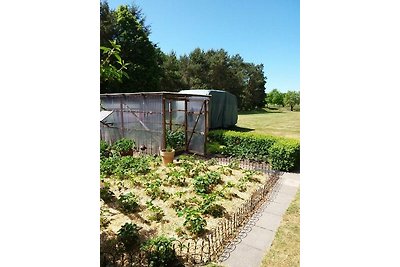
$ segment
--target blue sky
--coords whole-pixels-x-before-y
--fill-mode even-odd
[[[238,0],[203,0],[199,1],[169,0],[137,0],[133,2],[140,7],[146,18],[146,24],[151,27],[150,39],[160,47],[163,52],[167,53],[173,50],[179,55],[187,54],[197,47],[205,50],[223,48],[231,55],[240,54],[245,61],[264,65],[264,73],[267,78],[266,91],[268,92],[275,88],[283,92],[290,90],[298,91],[300,87],[300,0],[254,0],[250,1]],[[110,7],[114,9],[121,4],[133,4],[132,0],[108,0]]]

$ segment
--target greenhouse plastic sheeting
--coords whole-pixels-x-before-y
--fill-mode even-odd
[[[134,140],[137,148],[144,145],[148,148],[144,152],[148,154],[158,154],[160,148],[165,147],[165,131],[170,129],[175,130],[185,130],[187,145],[187,151],[203,155],[205,154],[205,145],[207,133],[207,117],[209,96],[194,96],[182,94],[165,92],[158,92],[156,93],[109,94],[104,94],[100,96],[101,102],[101,110],[106,111],[112,111],[100,124],[100,131],[101,139],[106,141],[112,143],[121,138],[126,138]]]
[[[162,104],[162,95],[106,95],[101,97],[101,105],[103,109],[115,111],[111,115],[106,118],[104,122],[109,123],[109,127],[101,123],[101,138],[110,143],[122,138],[126,138],[134,140],[137,148],[143,145],[147,147],[147,153],[153,154],[158,152],[161,146],[162,130]]]
[[[237,101],[236,96],[228,92],[220,90],[206,89],[193,89],[189,90],[183,90],[179,92],[183,94],[206,95],[211,95],[211,98],[209,108],[209,129],[223,128],[227,128],[233,126],[237,123],[238,115]]]

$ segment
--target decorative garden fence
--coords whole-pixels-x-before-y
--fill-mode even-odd
[[[279,172],[270,170],[268,165],[264,163],[253,162],[248,160],[243,160],[239,161],[231,158],[217,158],[218,164],[225,165],[234,163],[239,165],[243,169],[261,171],[269,176],[268,181],[257,189],[245,203],[234,213],[224,218],[218,225],[203,237],[194,239],[190,238],[172,241],[172,246],[175,251],[177,256],[181,259],[185,266],[200,266],[223,258],[230,246],[239,240],[241,233],[249,231],[245,229],[253,216],[260,208],[267,201],[273,196],[274,188],[279,180],[280,175]],[[106,248],[100,253],[101,259],[101,266],[149,266],[146,256],[146,252],[138,250],[128,253],[115,250],[113,246],[112,250]]]

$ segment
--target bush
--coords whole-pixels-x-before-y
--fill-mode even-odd
[[[272,145],[269,149],[269,160],[272,169],[286,171],[291,171],[295,170],[298,171],[300,166],[300,147],[299,143],[294,140],[280,140]]]
[[[223,130],[214,130],[209,132],[209,138],[211,142],[217,142],[224,146],[222,153],[223,154],[240,158],[267,162],[271,164],[271,168],[275,170],[286,171],[295,171],[299,170],[300,164],[300,143],[298,140],[275,136],[250,133],[238,132]]]

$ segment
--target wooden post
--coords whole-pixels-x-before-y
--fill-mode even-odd
[[[188,101],[186,96],[185,99],[185,123],[184,121],[185,127],[185,147],[186,149],[184,150],[188,151],[189,147],[187,135],[188,128],[187,123],[188,120],[187,119],[188,114],[187,109],[187,103]]]
[[[205,132],[204,137],[204,152],[203,152],[205,156],[207,153],[207,144],[208,128],[209,124],[208,123],[208,108],[209,100],[206,100],[204,101],[205,105],[205,114],[204,112],[205,120],[205,129],[204,134]]]
[[[166,123],[165,104],[165,98],[163,94],[162,99],[162,136],[161,145],[161,149],[166,149]]]
[[[172,106],[171,101],[170,99],[168,103],[169,111],[169,129],[171,132],[172,128]]]
[[[120,99],[120,107],[121,123],[121,134],[123,139],[124,137],[124,123],[123,108],[123,103],[122,101],[124,100]]]

